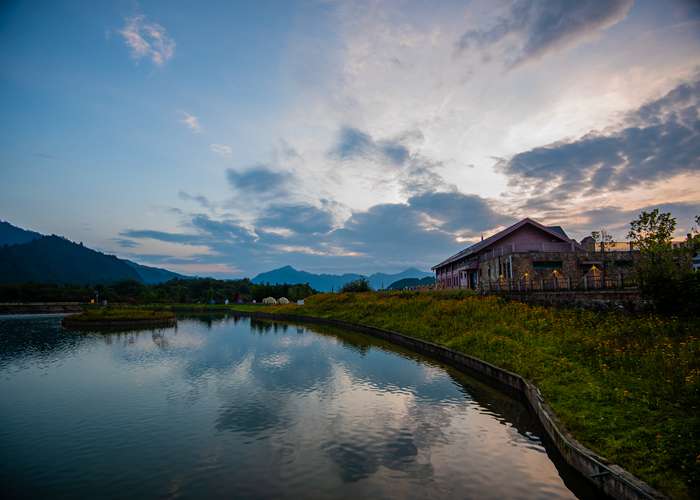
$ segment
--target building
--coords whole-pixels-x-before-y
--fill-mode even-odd
[[[596,250],[595,242],[584,240],[583,245],[570,238],[560,226],[546,226],[526,217],[519,222],[455,254],[432,268],[436,275],[436,288],[462,288],[482,291],[536,289],[570,289],[624,286],[626,280],[630,282],[634,261],[639,254],[628,245],[619,245],[614,249]]]

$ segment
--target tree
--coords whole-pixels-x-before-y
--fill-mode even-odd
[[[638,217],[630,223],[630,230],[628,234],[629,238],[641,252],[657,252],[666,250],[671,248],[671,244],[672,236],[677,224],[676,219],[672,217],[671,213],[666,212],[662,213],[657,208],[650,212],[643,211]]]
[[[630,225],[629,238],[640,252],[640,257],[635,266],[643,295],[649,299],[660,312],[675,314],[691,314],[700,299],[700,274],[692,271],[691,260],[695,250],[695,238],[690,238],[685,245],[673,249],[672,238],[677,224],[676,220],[671,214],[654,209],[650,212],[643,211]]]
[[[601,252],[604,252],[606,248],[612,247],[615,243],[614,237],[604,229],[599,230],[601,231],[595,231],[591,232],[591,236],[595,242],[596,246],[600,246]]]
[[[369,281],[365,278],[361,278],[347,283],[341,288],[341,292],[367,292],[372,290],[369,284]]]

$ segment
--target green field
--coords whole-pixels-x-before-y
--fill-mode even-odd
[[[304,306],[246,306],[250,309],[332,318],[394,330],[455,349],[515,372],[536,383],[564,425],[581,442],[612,462],[617,463],[654,487],[673,497],[694,498],[700,491],[700,319],[684,320],[647,315],[633,315],[535,307],[494,297],[480,297],[461,292],[397,292],[393,293],[324,294],[308,297]]]

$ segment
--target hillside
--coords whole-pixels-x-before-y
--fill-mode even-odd
[[[435,284],[435,278],[431,276],[428,276],[421,279],[415,278],[405,278],[397,281],[393,283],[386,288],[389,290],[403,290],[407,288],[410,288],[422,286],[429,286]]]
[[[83,284],[111,283],[124,280],[141,280],[139,273],[125,262],[114,256],[104,254],[57,236],[45,236],[24,244],[8,246],[0,248],[0,283],[16,283],[29,282]]]
[[[5,221],[0,221],[0,246],[22,244],[30,242],[43,236],[39,233],[23,229],[15,226]]]
[[[164,269],[146,266],[137,263],[101,253],[57,236],[45,236],[39,233],[21,228],[4,221],[0,221],[0,260],[0,283],[19,283],[24,282],[81,284],[110,283],[115,281],[133,279],[146,284],[162,283],[174,279],[186,279],[187,277]],[[43,239],[41,244],[30,245]],[[99,268],[104,265],[104,269]]]
[[[368,279],[371,287],[376,290],[387,288],[393,283],[399,280],[411,278],[416,278],[420,279],[426,277],[433,277],[432,273],[419,270],[415,268],[409,268],[397,274],[376,273],[370,275]]]
[[[156,284],[166,282],[175,279],[188,279],[188,277],[165,269],[152,267],[143,265],[127,260],[122,260],[128,265],[135,270],[144,284]]]

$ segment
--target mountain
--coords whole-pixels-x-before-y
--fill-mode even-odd
[[[435,284],[435,278],[432,276],[428,276],[421,279],[417,278],[405,278],[397,281],[388,286],[388,290],[403,290],[407,288],[411,288],[421,286],[427,286]]]
[[[433,277],[432,273],[421,271],[415,268],[409,268],[399,273],[393,274],[377,273],[370,275],[368,279],[371,287],[376,290],[387,288],[394,282],[402,279],[411,278],[416,278]]]
[[[185,279],[188,277],[163,269],[141,265],[131,261],[125,260],[93,250],[58,236],[47,236],[17,227],[7,222],[0,221],[0,283],[38,282],[88,284],[107,283],[125,280],[134,280],[147,284],[161,283],[176,278]]]
[[[122,260],[128,265],[137,272],[141,281],[145,284],[156,284],[166,282],[175,279],[188,279],[188,277],[177,273],[160,268],[157,268],[143,265],[127,260]]]
[[[7,245],[23,244],[42,237],[43,235],[39,233],[22,229],[11,224],[5,221],[0,221],[0,246]]]
[[[252,283],[287,284],[293,284],[308,283],[313,288],[319,291],[338,291],[345,283],[366,277],[359,274],[345,274],[341,275],[325,274],[316,274],[297,270],[290,266],[286,266],[272,271],[259,274],[252,279]],[[394,274],[376,273],[371,275],[367,278],[370,284],[373,289],[380,289],[398,280],[405,278],[422,278],[428,276],[432,276],[432,274],[414,268],[410,268],[400,273]]]
[[[29,242],[0,248],[0,282],[7,283],[35,282],[48,283],[90,284],[107,283],[131,279],[141,281],[138,273],[124,261],[114,256],[104,254],[57,236],[44,236]]]
[[[271,271],[259,274],[251,280],[255,284],[300,284],[307,283],[316,290],[321,291],[337,291],[346,283],[362,278],[364,276],[357,274],[345,274],[341,275],[323,274],[316,274],[297,270],[290,266],[287,266]]]

